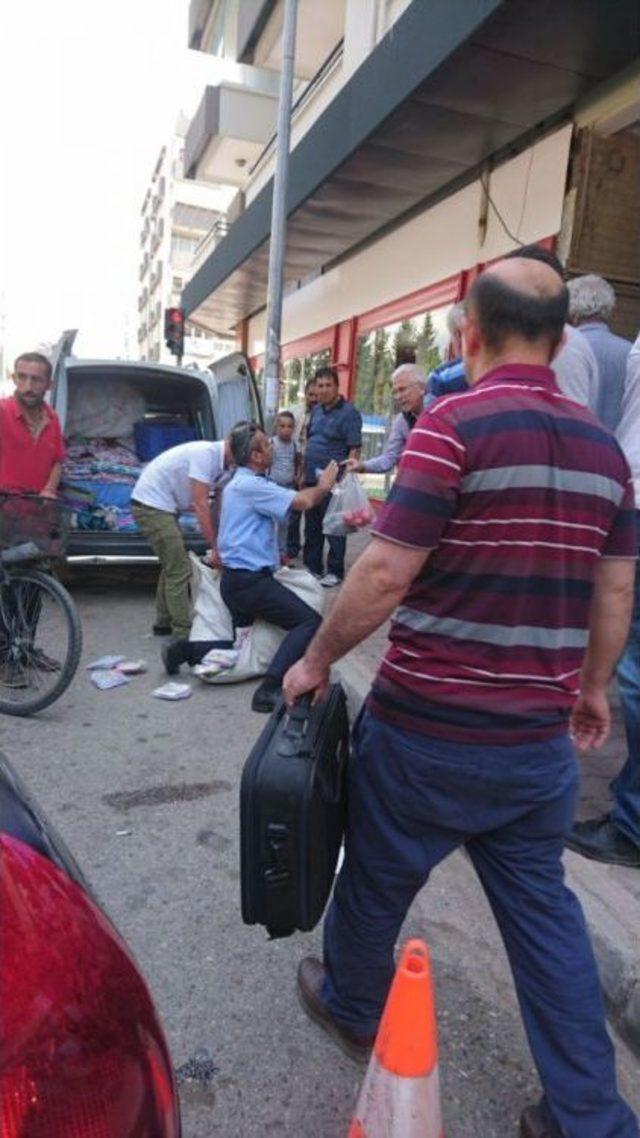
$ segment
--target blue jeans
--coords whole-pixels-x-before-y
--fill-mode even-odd
[[[260,618],[286,630],[288,634],[281,643],[269,665],[267,676],[280,682],[290,667],[302,657],[321,622],[321,616],[292,591],[275,579],[269,570],[253,571],[224,568],[222,574],[220,584],[221,597],[231,612],[235,628],[251,626],[256,618]]]
[[[339,1022],[361,1036],[376,1030],[394,970],[393,949],[407,910],[433,868],[456,848],[464,844],[491,905],[508,954],[528,1038],[544,1089],[545,1106],[563,1138],[640,1138],[634,1117],[616,1089],[613,1048],[608,1037],[597,971],[581,907],[564,883],[562,862],[563,840],[572,824],[578,788],[578,768],[568,735],[529,745],[494,747],[454,743],[392,728],[365,710],[354,730],[354,749],[349,771],[349,810],[345,860],[324,927],[324,958],[327,974],[322,996]]]
[[[617,678],[629,757],[613,785],[614,801],[611,816],[615,824],[631,841],[640,847],[640,561],[636,567],[634,607],[630,632],[625,651],[618,665]],[[638,532],[640,545],[640,512],[638,512]]]

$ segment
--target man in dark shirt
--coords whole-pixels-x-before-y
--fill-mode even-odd
[[[315,374],[318,402],[312,413],[308,428],[304,464],[305,486],[316,486],[319,473],[333,460],[342,464],[346,459],[359,459],[362,437],[362,418],[355,406],[340,395],[337,370],[332,367],[321,367]],[[340,584],[344,576],[344,565],[346,549],[346,536],[331,536],[327,538],[329,549],[326,575],[323,569],[324,536],[322,528],[324,516],[331,498],[326,498],[321,504],[307,511],[306,515],[303,560],[308,569],[321,580],[322,586],[329,588]]]
[[[355,731],[349,778],[346,855],[324,927],[324,962],[309,957],[300,964],[297,987],[304,1007],[353,1057],[364,1059],[375,1034],[394,969],[393,948],[409,906],[434,867],[455,849],[464,845],[491,904],[510,960],[525,1027],[544,1090],[544,1101],[521,1116],[521,1138],[639,1138],[637,1122],[619,1094],[595,962],[579,902],[563,883],[562,848],[573,819],[579,780],[572,736],[580,748],[603,744],[610,726],[607,686],[629,629],[636,551],[634,500],[628,465],[616,441],[589,411],[561,394],[549,364],[563,336],[569,294],[550,266],[518,257],[493,265],[471,287],[462,344],[470,391],[444,397],[420,417],[401,460],[399,473],[369,546],[354,567],[334,608],[282,685],[287,703],[328,684],[330,666],[393,614],[389,647]]]

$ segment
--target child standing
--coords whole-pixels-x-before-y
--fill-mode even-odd
[[[295,417],[291,411],[283,411],[278,414],[275,426],[275,434],[272,440],[273,448],[273,460],[271,468],[271,477],[278,485],[288,488],[296,488],[298,484],[300,461],[300,455],[293,438],[295,427]],[[278,530],[279,549],[282,563],[287,564],[291,559],[288,554],[287,547],[288,543],[287,539],[291,518],[279,523]]]

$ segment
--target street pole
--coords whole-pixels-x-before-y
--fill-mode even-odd
[[[281,330],[283,287],[283,268],[286,237],[286,206],[290,137],[290,125],[294,64],[297,0],[284,0],[283,54],[280,84],[276,148],[276,164],[274,177],[268,274],[267,311],[264,380],[266,429],[271,432],[278,409],[281,362]]]

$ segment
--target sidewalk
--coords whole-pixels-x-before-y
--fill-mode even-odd
[[[606,865],[590,861],[568,851],[565,855],[566,881],[581,900],[590,929],[612,1023],[616,1029],[636,1051],[640,1052],[640,870]],[[588,753],[582,757],[583,785],[577,817],[584,818],[598,816],[610,807],[609,782],[616,775],[625,756],[624,735],[618,708],[614,705],[614,722],[611,737],[601,751]],[[386,649],[386,628],[377,631],[336,666],[336,671],[347,693],[351,715],[356,713],[365,697],[378,664]],[[365,534],[349,538],[347,563],[350,567],[369,540]]]

